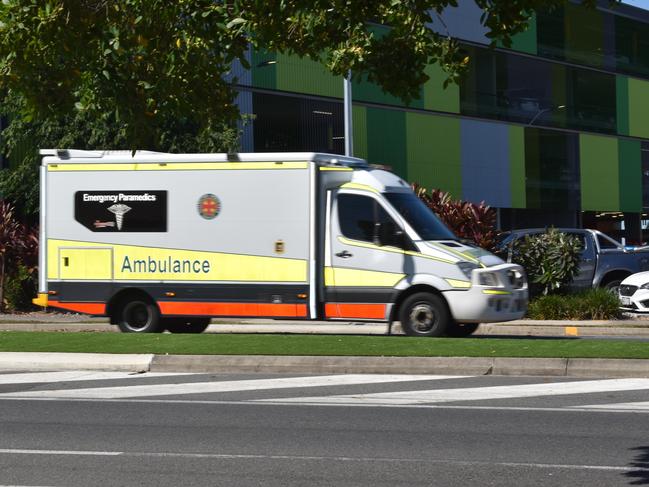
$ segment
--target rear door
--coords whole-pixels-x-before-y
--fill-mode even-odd
[[[325,314],[328,318],[386,321],[390,305],[394,300],[396,284],[405,277],[404,266],[404,251],[397,232],[402,228],[392,210],[387,208],[374,193],[349,192],[340,190],[332,192],[330,211],[329,257],[325,262],[325,291],[326,297]]]

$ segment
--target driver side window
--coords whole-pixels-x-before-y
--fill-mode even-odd
[[[352,194],[339,194],[338,199],[338,217],[342,234],[347,238],[380,245],[403,246],[397,235],[397,231],[401,229],[377,201],[370,197]]]

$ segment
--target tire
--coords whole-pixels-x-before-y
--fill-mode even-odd
[[[160,316],[158,308],[154,303],[149,300],[142,298],[133,298],[122,302],[118,312],[118,316],[117,325],[122,332],[129,333],[155,333],[163,331],[160,325]]]
[[[405,299],[401,306],[399,315],[403,331],[410,336],[414,336],[439,337],[444,335],[449,327],[451,322],[451,317],[447,305],[441,297],[435,294],[422,292],[414,294]]]
[[[186,333],[195,334],[202,333],[209,326],[211,319],[209,318],[164,318],[162,320],[163,328],[172,333]]]
[[[475,332],[479,326],[479,323],[453,323],[447,330],[447,336],[452,337],[465,337],[469,336]]]

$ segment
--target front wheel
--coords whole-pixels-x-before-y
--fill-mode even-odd
[[[419,336],[436,337],[443,336],[446,332],[451,321],[450,313],[444,300],[439,296],[434,294],[421,292],[414,294],[405,299],[401,307],[399,315],[403,331],[410,336]]]
[[[210,318],[163,318],[163,325],[165,329],[172,333],[185,333],[196,334],[201,333],[210,325]]]
[[[119,311],[117,323],[122,332],[131,333],[154,333],[162,331],[160,325],[160,316],[158,308],[153,302],[142,298],[136,298],[130,300],[124,301]]]

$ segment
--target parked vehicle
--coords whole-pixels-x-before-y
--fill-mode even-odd
[[[601,287],[608,289],[617,294],[617,290],[623,280],[632,274],[642,271],[649,270],[649,247],[626,247],[599,231],[590,229],[561,228],[557,230],[579,238],[583,248],[579,270],[570,288],[576,290]],[[503,233],[499,236],[498,253],[504,259],[511,263],[512,246],[515,241],[528,235],[543,233],[547,229],[539,228],[532,229],[519,229]]]
[[[633,274],[623,280],[619,288],[620,310],[635,313],[649,313],[649,272],[646,271]]]
[[[390,172],[372,167],[360,159],[315,153],[181,154],[44,150],[41,171],[41,241],[39,295],[36,303],[110,318],[123,332],[203,331],[213,316],[236,316],[305,319],[400,321],[407,334],[421,336],[470,334],[479,323],[520,319],[526,310],[528,291],[523,269],[477,247],[461,243],[413,193],[409,184]]]

